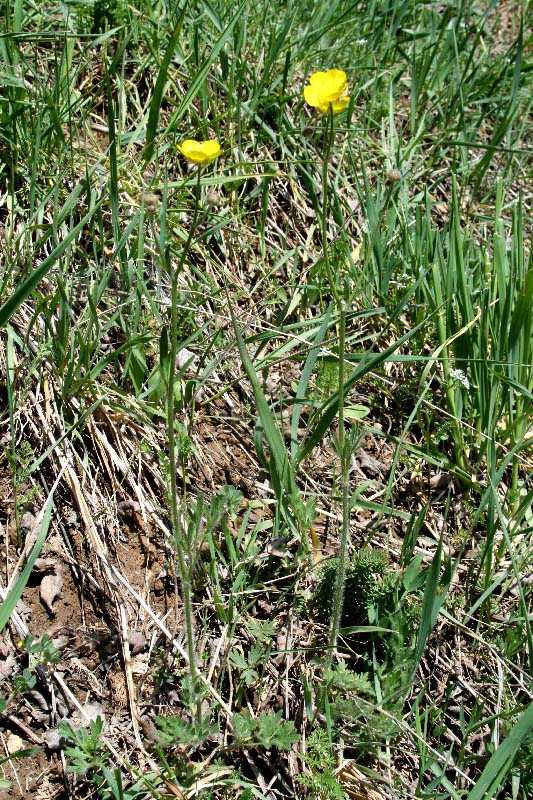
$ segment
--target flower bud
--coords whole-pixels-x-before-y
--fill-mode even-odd
[[[143,195],[143,203],[146,210],[149,214],[153,214],[157,212],[159,208],[160,204],[160,198],[157,194],[149,192]]]
[[[403,177],[401,171],[397,169],[390,169],[387,174],[388,177],[390,181],[396,182],[400,181]]]

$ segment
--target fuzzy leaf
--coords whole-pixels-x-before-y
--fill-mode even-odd
[[[291,721],[285,721],[281,719],[281,711],[274,713],[263,712],[254,720],[246,709],[245,711],[233,715],[232,724],[235,737],[239,745],[262,747],[266,748],[275,747],[282,750],[289,750],[294,743],[300,738]]]

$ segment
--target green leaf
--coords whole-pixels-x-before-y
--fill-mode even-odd
[[[233,715],[232,720],[232,725],[235,738],[239,746],[255,746],[267,748],[274,747],[284,750],[289,750],[295,742],[299,740],[299,735],[295,730],[292,721],[284,721],[281,717],[281,710],[274,714],[264,711],[256,718],[252,718],[248,709]]]
[[[237,649],[235,648],[230,651],[229,655],[229,659],[233,666],[241,670],[245,669],[249,665],[243,654]]]
[[[210,736],[216,733],[218,730],[217,724],[211,724],[209,715],[198,720],[189,722],[177,716],[156,718],[156,726],[158,730],[157,739],[157,744],[161,747],[174,747],[178,744],[191,745],[197,745],[202,743]]]
[[[5,596],[0,606],[0,633],[7,624],[26,586],[36,561],[46,540],[51,517],[53,497],[59,478],[54,485],[38,518],[37,522],[40,526],[38,534],[34,545],[28,557],[23,570]]]
[[[24,748],[9,754],[9,755],[0,759],[0,764],[4,764],[12,759],[17,758],[31,757],[38,753],[41,749],[37,747],[31,748]],[[0,788],[9,788],[9,782],[7,782],[8,786],[6,787],[3,786],[2,781],[0,781]]]
[[[256,448],[260,453],[262,436],[264,436],[270,449],[270,456],[266,465],[269,471],[273,488],[281,510],[288,524],[294,528],[294,517],[298,518],[298,512],[302,506],[296,482],[295,471],[288,455],[284,440],[263,392],[253,364],[248,352],[228,295],[228,305],[238,348],[244,369],[251,384],[259,416],[261,427],[256,436]],[[293,514],[287,506],[289,501]]]
[[[368,407],[361,404],[352,404],[344,408],[344,419],[349,420],[360,420],[367,416],[370,412],[370,409]]]
[[[466,800],[493,800],[499,788],[511,769],[517,752],[525,738],[533,732],[533,701],[523,712],[505,739],[500,744],[487,763],[483,772],[473,788],[469,793]]]
[[[4,326],[18,309],[23,302],[27,299],[39,283],[81,232],[98,207],[103,203],[101,199],[96,205],[92,206],[88,212],[73,229],[68,232],[57,246],[25,280],[17,286],[11,296],[0,308],[0,328]],[[59,220],[78,202],[80,197],[87,189],[86,181],[81,181],[74,190],[57,216],[54,224],[59,225]]]
[[[164,90],[167,80],[169,66],[175,51],[180,35],[187,8],[187,3],[184,3],[182,11],[170,38],[169,43],[163,57],[151,99],[146,132],[146,145],[144,155],[146,163],[152,158],[157,130],[159,122],[162,99]]]
[[[165,383],[168,387],[168,380],[170,359],[169,354],[169,345],[168,330],[167,326],[163,326],[161,331],[160,340],[160,356],[161,374],[163,375]]]
[[[449,558],[446,559],[442,580],[440,580],[440,572],[442,560],[442,539],[441,537],[431,564],[427,573],[426,583],[422,605],[420,626],[418,632],[414,655],[413,676],[418,668],[428,637],[436,621],[447,594],[451,582],[452,574],[451,564]]]
[[[413,558],[405,570],[402,580],[404,588],[407,592],[411,592],[418,588],[423,584],[424,578],[424,574],[420,569],[424,556],[421,553]]]

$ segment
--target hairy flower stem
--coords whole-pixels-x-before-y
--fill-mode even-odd
[[[345,438],[344,421],[344,403],[345,361],[344,356],[346,325],[346,307],[343,299],[340,307],[339,330],[339,364],[338,369],[339,391],[338,426],[338,446],[341,464],[341,490],[342,524],[338,556],[337,572],[333,602],[333,614],[330,630],[328,656],[328,666],[331,666],[338,638],[344,602],[344,593],[346,574],[346,554],[349,537],[350,512],[349,505],[349,470],[350,454],[348,445]]]
[[[179,514],[177,488],[178,455],[175,439],[175,397],[174,386],[176,370],[178,327],[178,280],[194,237],[198,222],[200,202],[200,183],[201,169],[198,167],[195,191],[195,202],[193,216],[187,239],[184,245],[177,266],[172,270],[169,256],[165,256],[171,280],[170,337],[168,378],[167,389],[167,428],[169,448],[170,479],[169,484],[169,503],[179,577],[181,588],[186,631],[187,649],[193,706],[198,684],[198,675],[194,642],[194,626],[191,581],[191,566],[187,562],[187,558],[192,561],[191,554],[186,551],[186,534]],[[197,719],[200,714],[200,704],[198,700],[195,712]]]
[[[324,116],[324,124],[323,128],[324,138],[324,149],[322,167],[322,203],[321,226],[321,234],[323,254],[323,260],[329,285],[338,311],[340,311],[343,302],[337,286],[337,282],[331,266],[328,243],[328,222],[329,204],[328,181],[328,168],[329,160],[334,138],[334,127],[333,114],[330,110],[329,114]]]
[[[350,453],[346,442],[344,424],[345,374],[346,305],[343,276],[340,292],[337,283],[336,275],[332,268],[329,252],[327,231],[329,206],[328,199],[328,164],[334,138],[333,112],[330,108],[330,112],[324,119],[324,139],[325,143],[322,168],[322,213],[321,226],[323,257],[327,277],[339,316],[338,330],[338,448],[341,465],[341,491],[342,523],[339,548],[337,572],[333,602],[333,613],[330,629],[327,666],[331,667],[337,643],[342,615],[346,574],[346,554],[349,536],[349,467]]]

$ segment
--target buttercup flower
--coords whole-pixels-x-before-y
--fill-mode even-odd
[[[350,96],[346,94],[347,84],[345,72],[337,69],[331,69],[326,72],[319,71],[311,75],[309,83],[304,89],[304,96],[306,101],[310,106],[315,107],[323,114],[329,113],[330,106],[334,114],[338,113],[344,110],[348,104]]]
[[[188,160],[196,164],[204,165],[215,159],[220,155],[221,149],[220,144],[215,140],[198,141],[191,139],[185,139],[177,148]]]

